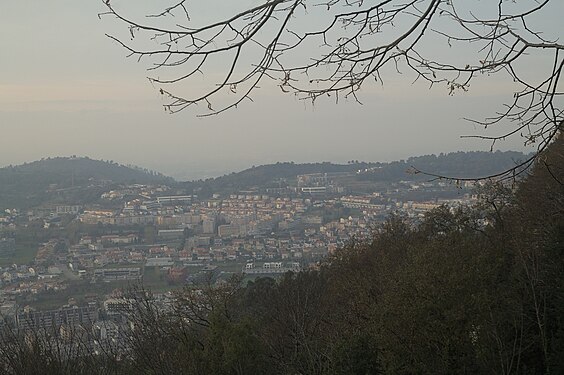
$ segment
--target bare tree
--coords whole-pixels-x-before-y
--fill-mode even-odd
[[[25,322],[24,326],[20,326],[12,319],[0,317],[0,374],[4,375],[61,374],[82,374],[103,375],[116,374],[120,373],[120,364],[116,357],[116,352],[105,350],[98,352],[92,324],[63,323],[48,322],[31,318]]]
[[[496,142],[512,137],[522,137],[526,145],[535,144],[539,153],[547,146],[563,126],[561,75],[564,63],[564,45],[543,35],[543,31],[533,26],[558,0],[544,0],[481,2],[469,0],[260,0],[257,5],[239,9],[223,18],[198,25],[199,19],[193,15],[186,0],[169,3],[146,17],[136,17],[126,5],[126,0],[103,0],[108,10],[100,15],[112,15],[128,27],[131,39],[108,35],[128,51],[130,56],[151,60],[149,70],[156,74],[149,79],[167,99],[164,109],[173,114],[194,105],[202,104],[206,107],[198,116],[216,115],[250,100],[263,81],[271,80],[285,93],[293,93],[300,99],[313,102],[323,97],[329,97],[337,102],[344,97],[361,103],[361,88],[375,81],[383,84],[383,79],[396,71],[432,86],[446,87],[446,93],[450,95],[469,90],[471,82],[480,76],[500,76],[515,85],[514,95],[504,104],[501,110],[482,120],[470,120],[486,129],[495,125],[496,134],[469,135],[492,142],[492,149]],[[505,177],[521,172],[534,161],[533,157],[508,171],[491,177]],[[202,73],[214,84],[194,93],[194,84]],[[533,74],[525,66],[539,61],[550,62]],[[181,94],[184,83],[191,88],[188,95]]]

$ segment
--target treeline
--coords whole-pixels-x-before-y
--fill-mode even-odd
[[[120,350],[114,348],[98,355],[90,355],[88,351],[69,360],[43,345],[34,344],[41,340],[28,335],[0,346],[0,372],[15,374],[40,369],[43,373],[142,374],[562,374],[564,368],[564,138],[556,141],[531,173],[515,190],[494,184],[483,187],[481,203],[477,207],[438,208],[417,222],[398,216],[392,217],[376,231],[372,240],[350,243],[314,270],[286,275],[279,280],[260,278],[243,286],[237,277],[227,283],[179,292],[173,306],[162,310],[145,292],[132,293],[136,302],[129,315],[130,325]],[[25,371],[18,368],[23,363],[27,364]]]

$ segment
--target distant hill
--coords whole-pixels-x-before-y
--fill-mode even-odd
[[[0,209],[11,208],[27,208],[48,202],[55,203],[59,202],[79,204],[95,202],[102,192],[106,191],[111,184],[165,184],[183,188],[187,193],[194,192],[204,198],[214,193],[226,193],[255,188],[275,187],[284,180],[294,184],[296,175],[318,173],[351,172],[352,178],[358,181],[395,182],[402,180],[427,180],[431,177],[419,174],[410,174],[406,172],[413,167],[425,172],[457,178],[472,178],[485,176],[508,169],[528,156],[519,152],[498,152],[459,152],[436,155],[426,155],[388,163],[352,161],[346,164],[335,164],[327,162],[298,164],[291,162],[282,162],[254,167],[238,172],[211,179],[178,183],[174,180],[159,173],[138,167],[121,165],[110,161],[93,160],[86,157],[65,157],[49,158],[21,165],[0,168]]]
[[[40,204],[63,196],[67,202],[82,203],[97,195],[102,185],[130,183],[151,184],[159,183],[166,184],[174,183],[173,179],[156,172],[137,167],[121,165],[110,161],[95,160],[85,157],[55,157],[20,165],[0,168],[0,208],[18,207],[25,208]]]
[[[203,198],[213,193],[222,193],[233,191],[251,189],[256,187],[275,186],[282,179],[293,179],[298,175],[316,173],[350,172],[356,174],[356,179],[360,181],[393,182],[404,180],[421,181],[432,178],[422,174],[411,174],[407,172],[414,167],[424,172],[456,178],[477,178],[500,172],[515,166],[518,162],[526,159],[528,155],[518,152],[510,151],[504,152],[499,151],[495,152],[457,152],[444,154],[413,157],[403,160],[386,163],[378,162],[366,162],[352,161],[347,164],[335,164],[327,162],[298,164],[291,162],[282,162],[250,168],[237,173],[233,173],[216,178],[184,183],[188,189],[196,189]]]
[[[233,173],[206,181],[213,181],[213,184],[225,188],[242,189],[251,187],[268,185],[278,179],[285,179],[292,178],[302,174],[320,173],[351,172],[356,171],[360,166],[356,164],[335,164],[327,162],[319,163],[310,163],[296,164],[292,162],[278,162],[280,163],[259,166],[250,168],[237,173]],[[374,165],[374,163],[361,163],[366,166]]]
[[[384,164],[377,168],[362,174],[359,178],[368,180],[381,181],[408,180],[428,180],[430,177],[423,174],[410,174],[406,172],[414,167],[423,172],[454,178],[475,178],[484,177],[498,173],[508,169],[527,159],[528,156],[520,152],[511,151],[481,152],[474,151],[472,152],[457,152],[435,155],[428,155],[420,156]]]

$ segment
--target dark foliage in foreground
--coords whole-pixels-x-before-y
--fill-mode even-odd
[[[375,234],[371,241],[354,243],[339,251],[316,270],[286,275],[278,281],[263,277],[243,287],[239,280],[197,291],[189,290],[179,293],[177,303],[167,311],[157,309],[145,293],[137,294],[137,303],[130,317],[134,323],[127,337],[124,354],[118,358],[112,350],[96,356],[85,352],[71,360],[35,339],[12,337],[0,349],[0,372],[10,374],[46,373],[123,374],[512,374],[564,374],[564,138],[559,138],[528,178],[520,184],[516,192],[500,186],[484,186],[479,207],[452,209],[444,207],[431,212],[417,224],[402,217],[392,217]]]

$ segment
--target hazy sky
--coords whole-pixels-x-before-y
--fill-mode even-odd
[[[281,93],[277,86],[265,84],[255,101],[216,117],[200,119],[187,112],[169,116],[163,110],[161,97],[146,79],[145,66],[125,57],[125,51],[103,35],[114,27],[107,20],[99,20],[97,14],[104,10],[101,1],[87,0],[2,0],[0,7],[0,166],[25,162],[49,156],[81,155],[149,167],[180,178],[213,176],[255,165],[279,161],[311,162],[320,161],[345,162],[352,159],[371,161],[393,160],[415,155],[463,150],[488,150],[490,144],[458,138],[464,134],[474,134],[479,131],[461,118],[492,114],[512,93],[511,83],[484,78],[463,95],[449,96],[444,88],[428,90],[422,85],[411,86],[411,81],[398,76],[389,77],[383,88],[377,84],[363,88],[361,106],[353,102],[340,104],[320,103],[313,107]],[[564,1],[556,1],[544,22],[562,34],[560,22],[564,9]],[[499,144],[499,149],[523,149],[521,139]]]

